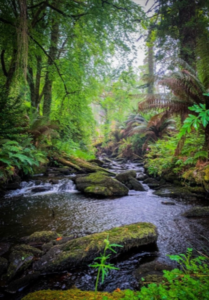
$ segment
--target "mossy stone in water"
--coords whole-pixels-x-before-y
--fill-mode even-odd
[[[190,190],[185,187],[171,186],[167,187],[163,187],[158,190],[154,192],[155,195],[163,197],[168,197],[181,198],[190,200],[196,200],[194,199],[198,198],[198,194],[194,194],[189,191]]]
[[[195,206],[197,207],[193,207],[184,213],[183,212],[183,216],[188,217],[200,217],[209,216],[209,207],[203,207]]]
[[[116,248],[117,254],[111,254],[111,258],[116,257],[121,253],[126,252],[135,247],[138,247],[146,245],[151,244],[157,241],[157,229],[153,224],[149,223],[137,223],[133,224],[115,228],[101,233],[97,233],[83,237],[72,240],[64,244],[55,246],[50,249],[40,260],[34,263],[33,268],[38,271],[47,272],[53,272],[65,270],[68,268],[76,267],[84,263],[90,262],[101,253],[104,249],[104,240],[109,236],[110,243],[120,244],[124,247]]]
[[[124,196],[128,194],[128,188],[120,182],[110,177],[106,174],[103,172],[97,172],[86,176],[80,176],[75,179],[76,186],[78,190],[85,193],[85,194],[96,195],[103,197],[118,196]]]

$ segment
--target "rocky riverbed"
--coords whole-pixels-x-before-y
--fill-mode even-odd
[[[142,163],[121,163],[106,161],[106,166],[113,174],[100,172],[96,177],[88,174],[74,175],[65,168],[53,168],[48,171],[48,176],[36,176],[29,181],[20,183],[19,189],[8,191],[0,203],[1,220],[0,225],[0,243],[1,287],[2,299],[19,299],[28,292],[46,288],[59,289],[67,289],[74,285],[84,290],[93,290],[97,271],[87,266],[101,249],[102,241],[109,232],[110,239],[114,228],[125,228],[128,232],[133,225],[139,235],[144,224],[150,224],[153,233],[151,240],[145,239],[143,243],[132,243],[129,237],[126,244],[123,239],[116,242],[123,245],[127,251],[118,252],[117,257],[113,257],[113,261],[120,270],[111,272],[100,290],[112,291],[117,287],[121,289],[129,288],[136,289],[140,288],[139,275],[147,264],[147,275],[152,274],[154,268],[150,261],[157,265],[160,273],[162,269],[161,264],[172,267],[166,255],[185,252],[187,247],[193,247],[200,250],[205,246],[209,226],[208,217],[200,217],[200,209],[188,219],[185,212],[198,205],[206,210],[207,202],[201,193],[173,185],[167,182],[150,178],[144,173]],[[77,260],[69,252],[72,247],[78,247],[80,252],[76,252],[80,258],[73,264]],[[102,237],[95,245],[92,241],[98,236]],[[158,239],[156,244],[156,231],[156,227],[158,231]],[[119,195],[115,191],[115,187],[119,187]],[[105,177],[111,180],[106,184]],[[40,234],[33,234],[37,232],[42,232],[40,240]],[[120,194],[122,188],[125,194]],[[92,250],[88,256],[88,249]],[[134,233],[130,230],[132,238]],[[79,187],[82,182],[83,188]],[[42,234],[45,229],[46,235]],[[89,247],[93,243],[94,247]],[[127,249],[126,245],[131,245]],[[77,188],[82,192],[78,192]]]

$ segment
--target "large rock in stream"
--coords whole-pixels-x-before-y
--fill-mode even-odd
[[[98,172],[85,176],[80,176],[76,177],[75,181],[76,187],[79,191],[83,192],[86,194],[95,195],[103,197],[118,196],[124,196],[128,194],[128,188],[120,182],[110,177],[106,174],[102,172]]]
[[[188,210],[184,213],[183,212],[183,216],[190,218],[191,217],[202,217],[209,216],[209,207],[207,206],[202,207],[198,206],[194,206],[196,207],[193,207]]]
[[[144,187],[142,185],[136,178],[136,171],[134,170],[130,170],[126,171],[117,175],[116,178],[119,181],[128,187],[129,189],[139,191],[145,191]]]
[[[111,258],[117,257],[119,254],[127,252],[133,248],[147,245],[152,244],[157,241],[157,229],[153,224],[149,223],[136,223],[134,224],[118,227],[112,229],[101,233],[97,233],[83,237],[71,240],[63,244],[54,246],[38,261],[34,262],[33,266],[34,270],[39,271],[43,273],[51,273],[61,271],[79,266],[93,261],[93,259],[99,255],[104,249],[104,240],[109,236],[110,243],[115,243],[124,246],[116,248],[117,253],[111,253]]]

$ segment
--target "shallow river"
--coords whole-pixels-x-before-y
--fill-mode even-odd
[[[208,243],[204,238],[209,238],[209,222],[208,218],[188,219],[180,215],[186,210],[196,203],[194,203],[167,198],[162,198],[154,195],[152,190],[145,186],[147,190],[143,192],[129,191],[129,195],[124,197],[111,199],[94,199],[90,197],[86,197],[76,191],[71,181],[66,184],[67,179],[63,179],[58,185],[54,185],[51,191],[41,193],[34,195],[30,193],[31,187],[35,183],[25,183],[22,190],[13,192],[9,194],[17,197],[10,197],[0,202],[0,241],[8,241],[12,243],[18,242],[19,238],[30,234],[36,231],[47,230],[55,230],[64,235],[68,235],[74,233],[75,235],[86,234],[103,231],[114,227],[137,222],[150,222],[157,226],[159,235],[156,249],[147,250],[142,253],[135,252],[115,263],[120,267],[120,271],[114,271],[110,274],[102,288],[110,291],[116,288],[135,288],[136,282],[132,274],[133,270],[142,262],[157,259],[161,261],[168,262],[167,254],[184,253],[189,246],[200,251]],[[94,270],[88,268],[85,270],[79,270],[61,277],[59,275],[41,278],[30,290],[45,288],[60,288],[64,289],[69,287],[73,284],[80,288],[87,289],[93,289],[94,285],[94,278],[96,274]],[[176,205],[163,205],[161,201],[172,201]],[[142,169],[134,165],[130,167],[141,171]],[[14,295],[14,298],[1,298],[4,299],[21,299]]]

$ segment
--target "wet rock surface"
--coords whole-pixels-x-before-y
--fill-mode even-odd
[[[133,274],[138,281],[140,286],[142,285],[146,285],[152,283],[161,283],[163,280],[163,270],[167,270],[169,271],[173,269],[174,268],[170,266],[165,264],[158,261],[154,261],[147,263],[143,264],[133,272]],[[142,282],[142,278],[144,279]]]
[[[188,188],[177,186],[165,186],[167,187],[163,187],[154,192],[155,195],[162,197],[167,197],[183,199],[191,200],[195,200],[201,197],[197,194],[190,192]]]
[[[197,207],[193,207],[189,209],[189,210],[182,214],[184,216],[189,218],[196,217],[202,217],[209,216],[209,206],[202,207],[196,206]]]
[[[67,193],[72,191],[72,185],[68,186],[69,182],[76,177],[62,174],[58,170],[51,168],[47,174],[53,177],[37,177],[31,182],[24,183],[23,198],[18,198],[18,202],[8,198],[1,208],[2,216],[0,231],[3,242],[19,243],[21,237],[35,231],[39,232],[44,229],[53,232],[53,236],[46,239],[31,237],[25,243],[42,251],[41,253],[27,252],[32,257],[32,261],[17,270],[16,274],[7,281],[7,291],[0,288],[0,293],[5,294],[3,300],[20,300],[24,294],[40,289],[67,289],[75,285],[83,290],[93,290],[98,271],[87,267],[88,263],[82,262],[74,269],[58,271],[54,274],[43,275],[45,271],[41,271],[42,276],[32,279],[32,266],[53,250],[59,248],[61,252],[54,252],[55,256],[68,251],[61,248],[69,242],[92,233],[106,231],[114,227],[143,221],[153,223],[158,227],[159,235],[157,246],[149,245],[141,250],[137,249],[135,255],[131,249],[114,259],[114,265],[120,269],[111,271],[104,284],[100,286],[100,290],[113,291],[116,286],[122,289],[139,289],[139,280],[131,274],[141,266],[146,266],[145,262],[159,258],[169,264],[165,254],[184,253],[185,249],[192,246],[196,249],[201,250],[200,235],[208,236],[208,218],[194,218],[189,220],[181,215],[190,206],[190,202],[179,200],[183,197],[177,196],[175,200],[176,206],[162,205],[162,202],[172,202],[171,197],[163,199],[157,196],[148,188],[142,193],[133,190],[128,196],[121,198],[111,198],[107,196],[105,201],[101,201],[99,196],[87,197],[79,193]],[[141,164],[137,165],[124,160],[115,162],[107,159],[106,164],[114,172],[120,173],[124,170],[131,169],[137,172],[137,180],[144,180],[148,177],[143,171]],[[161,271],[153,269],[143,275],[147,282],[157,282],[157,278],[163,277]],[[30,193],[31,189],[43,185],[50,185],[51,190],[34,195]],[[161,179],[157,177],[157,182],[147,183],[150,187],[156,183],[156,189],[175,187],[169,183],[166,187]],[[198,187],[187,188],[197,200],[203,191]],[[11,252],[21,250],[18,245],[12,248]],[[6,272],[6,267],[3,268],[3,279]],[[9,259],[9,253],[5,252],[4,256]],[[29,288],[24,289],[27,284],[31,284]],[[63,234],[56,234],[54,230]],[[13,293],[18,291],[17,296]],[[51,215],[53,210],[55,214]]]
[[[116,174],[116,179],[122,183],[130,189],[132,190],[141,191],[145,191],[144,187],[142,185],[136,178],[136,171],[134,170],[129,170],[127,171],[126,171],[117,175]]]
[[[76,186],[78,190],[86,194],[104,197],[117,196],[124,196],[128,194],[128,188],[120,182],[117,180],[112,178],[101,172],[97,172],[86,176],[80,176],[75,179]]]
[[[157,229],[153,224],[149,223],[137,223],[133,224],[114,228],[111,230],[100,233],[90,235],[69,241],[65,244],[59,245],[53,247],[38,261],[33,264],[34,270],[44,272],[53,272],[60,271],[64,270],[68,268],[74,268],[78,266],[91,261],[100,253],[104,250],[104,240],[109,234],[110,243],[119,244],[123,246],[122,248],[117,248],[117,254],[113,253],[112,256],[113,258],[117,256],[121,253],[127,252],[133,248],[143,246],[157,242]]]
[[[6,251],[7,253],[10,247],[10,244],[8,243],[0,243],[0,256],[6,253]]]
[[[23,237],[19,240],[22,242],[29,244],[31,243],[36,244],[41,244],[49,242],[54,239],[59,238],[61,235],[54,231],[39,231],[41,232],[36,232],[30,235],[30,236]]]
[[[6,289],[6,292],[13,294],[21,290],[26,287],[30,284],[33,283],[39,278],[40,274],[39,272],[35,272],[35,273],[24,276],[15,280],[10,283]]]
[[[160,202],[164,205],[175,205],[175,203],[174,202],[166,201],[164,201]]]
[[[8,262],[6,258],[0,257],[0,276],[6,271],[8,264]]]

